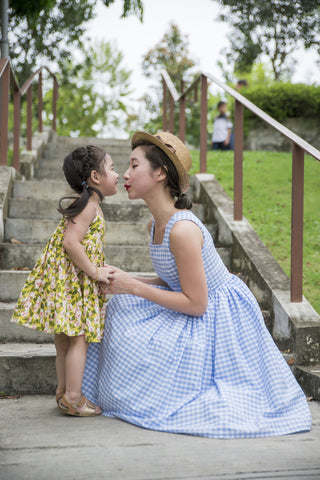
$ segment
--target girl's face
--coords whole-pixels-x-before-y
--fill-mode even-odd
[[[100,183],[99,187],[101,192],[104,196],[109,196],[114,195],[117,191],[117,187],[118,179],[119,175],[114,170],[113,162],[110,156],[106,154],[101,170],[100,179]]]
[[[146,157],[142,147],[138,146],[132,152],[130,158],[130,164],[123,176],[125,180],[125,187],[128,193],[128,197],[131,199],[146,199],[154,189],[157,183],[161,169],[151,170],[150,163]]]

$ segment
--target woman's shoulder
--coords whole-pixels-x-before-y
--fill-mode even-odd
[[[194,235],[203,234],[202,229],[202,223],[198,217],[189,210],[180,210],[182,211],[175,213],[171,219],[170,239],[176,238],[184,241]]]

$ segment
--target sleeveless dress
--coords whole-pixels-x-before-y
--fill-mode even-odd
[[[69,336],[76,336],[85,335],[87,342],[100,342],[103,335],[105,312],[105,296],[99,293],[99,282],[96,282],[75,266],[62,245],[66,228],[66,220],[63,218],[49,240],[41,256],[32,270],[21,292],[11,320],[13,322],[33,329],[56,334],[63,333]],[[84,237],[82,244],[89,259],[98,266],[104,266],[104,245],[105,229],[104,220],[97,213]]]
[[[168,284],[170,290],[181,291],[177,267],[169,245],[169,235],[172,227],[179,220],[190,220],[200,227],[204,238],[202,253],[208,288],[208,308],[202,317],[178,313],[136,296],[124,294],[114,295],[107,305],[104,341],[89,346],[83,384],[83,391],[87,397],[102,408],[104,415],[119,418],[147,429],[217,438],[238,438],[280,435],[309,430],[311,426],[311,416],[305,396],[265,326],[258,303],[244,282],[228,272],[216,251],[210,234],[198,218],[190,211],[179,211],[173,215],[167,225],[162,245],[153,244],[154,223],[151,230],[150,253],[155,272]]]

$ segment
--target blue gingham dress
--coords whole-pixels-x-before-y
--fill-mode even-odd
[[[181,291],[177,267],[169,245],[169,235],[172,227],[179,220],[190,220],[200,227],[204,238],[203,262],[207,280],[209,298],[206,313],[201,317],[178,313],[136,296],[124,294],[115,295],[107,304],[105,334],[101,343],[89,345],[83,384],[83,391],[87,397],[102,408],[104,415],[119,418],[147,429],[217,438],[240,438],[279,435],[310,430],[311,418],[305,396],[267,330],[258,304],[248,288],[239,278],[229,273],[216,251],[210,234],[198,218],[190,211],[179,211],[173,215],[167,225],[162,245],[153,244],[154,223],[151,230],[150,253],[155,272],[175,291]]]

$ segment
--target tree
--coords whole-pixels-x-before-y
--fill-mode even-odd
[[[188,38],[180,32],[178,26],[172,23],[168,31],[158,43],[151,49],[147,52],[143,58],[142,68],[146,76],[154,78],[156,82],[154,89],[156,96],[146,95],[142,100],[145,106],[141,108],[144,122],[143,128],[155,132],[162,129],[162,117],[159,113],[162,107],[162,84],[160,71],[166,69],[179,93],[181,89],[181,79],[188,85],[192,80],[196,71],[196,61],[190,58],[188,48]],[[190,112],[190,102],[187,106],[186,125],[186,140],[194,145],[199,145],[199,101],[196,101],[192,108],[194,115],[188,115]],[[175,125],[178,125],[178,110],[176,107],[175,116]]]
[[[69,56],[76,47],[81,49],[86,23],[95,16],[94,10],[97,0],[78,0],[74,1],[66,0],[11,0],[9,11],[9,50],[13,65],[19,81],[23,83],[40,63],[50,64],[54,62],[59,68],[63,67],[65,59]],[[123,0],[123,17],[132,14],[139,15],[141,21],[143,14],[143,4],[141,0]],[[104,0],[104,3],[107,7],[116,0]]]
[[[124,69],[121,65],[123,56],[112,43],[104,42],[97,42],[93,45],[87,46],[82,58],[77,62],[71,58],[65,59],[64,70],[68,73],[62,79],[60,83],[57,111],[57,130],[59,135],[86,136],[102,136],[107,137],[112,135],[117,127],[125,123],[126,117],[126,96],[130,93],[129,86],[131,72]],[[45,98],[45,107],[51,102],[52,92],[48,92]]]
[[[320,11],[319,0],[271,0],[267,2],[263,0],[244,0],[240,2],[236,0],[217,0],[224,8],[218,19],[229,23],[233,28],[229,37],[231,45],[230,50],[226,52],[228,58],[233,60],[236,70],[249,71],[256,59],[267,57],[271,63],[275,80],[280,80],[293,71],[294,63],[292,55],[299,46],[309,48],[317,46],[320,54],[319,42],[320,38]]]
[[[180,91],[180,83],[182,79],[188,82],[194,72],[195,61],[189,58],[188,43],[188,39],[186,35],[182,35],[177,25],[171,23],[170,27],[158,44],[148,51],[143,58],[143,62],[142,67],[144,72],[147,77],[157,76],[159,79],[159,74],[162,69],[166,69],[170,76],[177,90]]]

